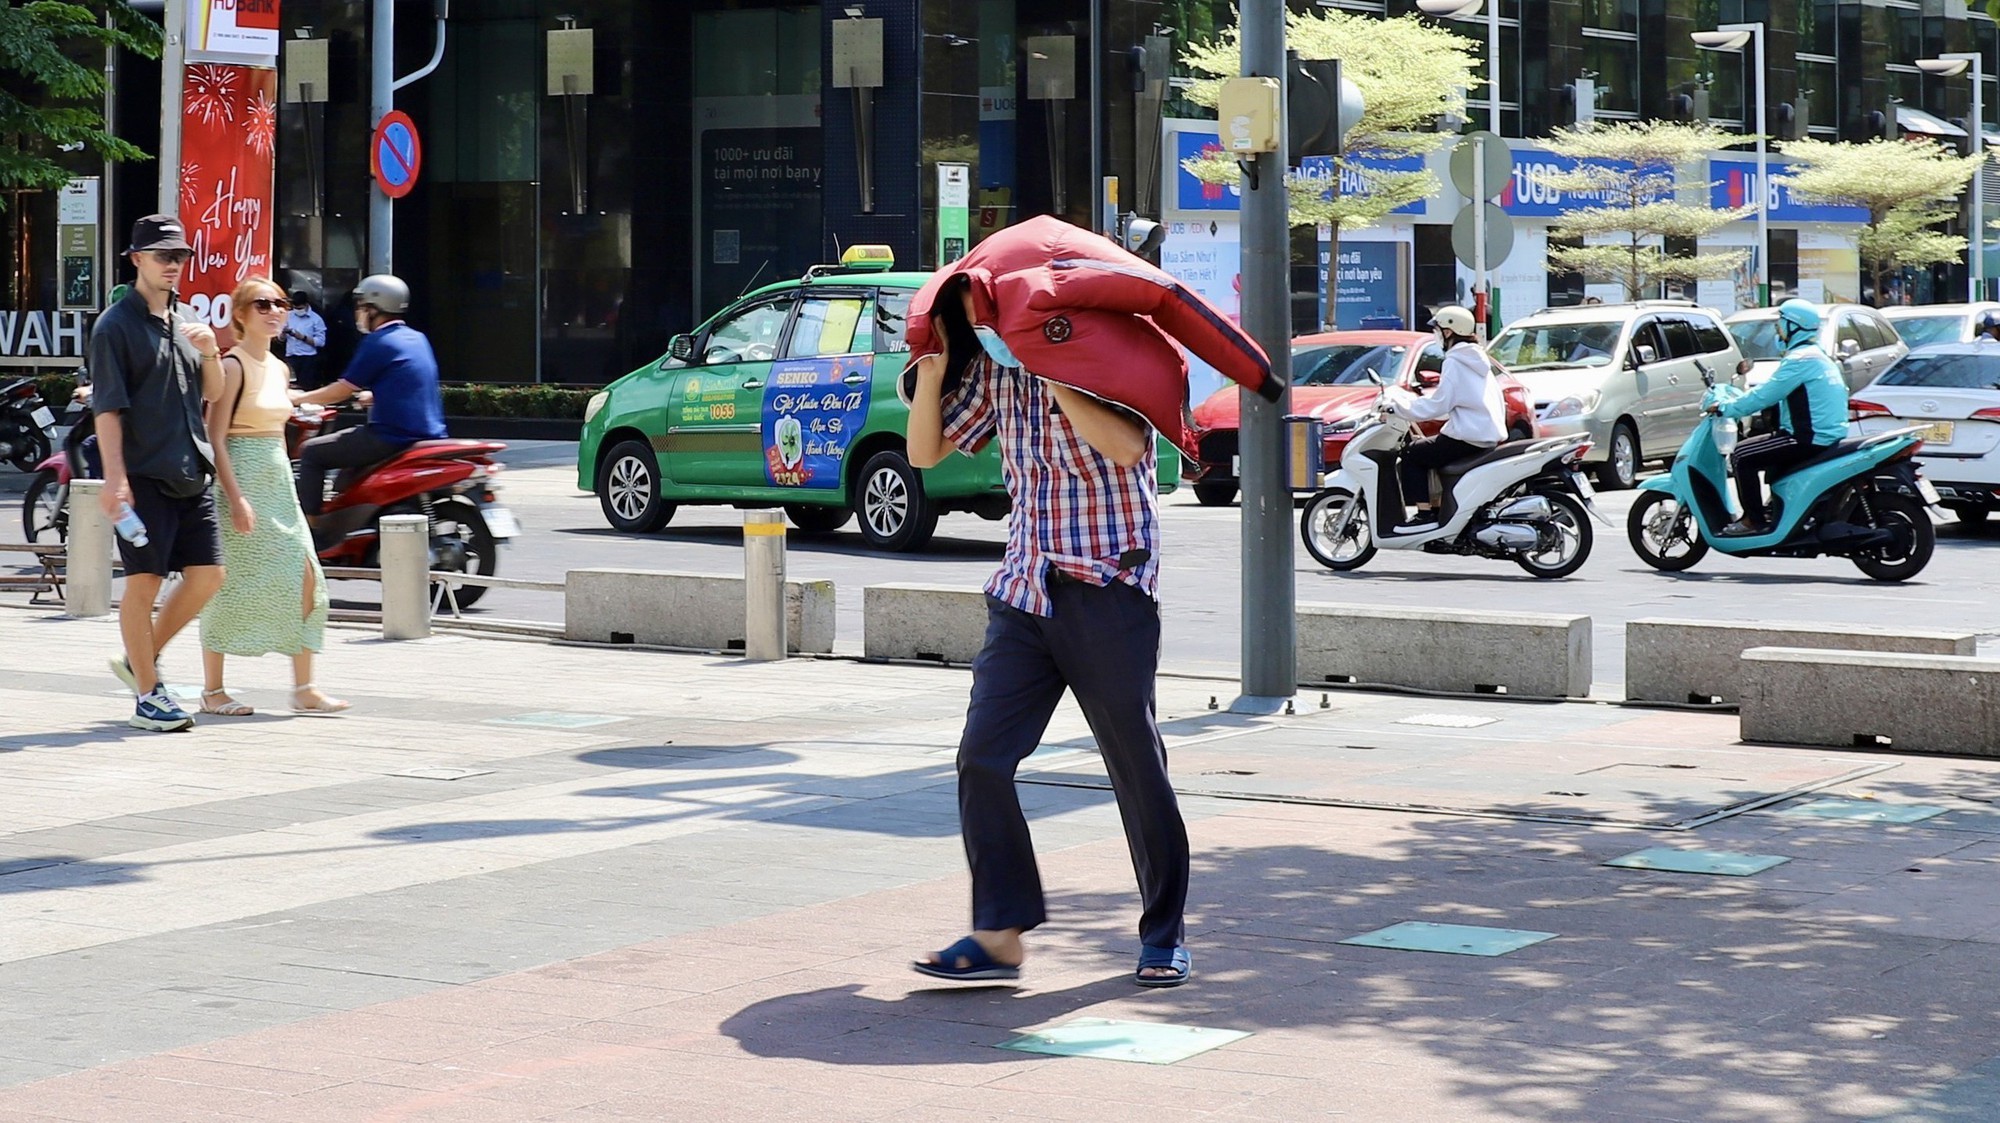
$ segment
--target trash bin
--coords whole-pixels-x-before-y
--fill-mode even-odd
[[[1324,470],[1322,423],[1319,418],[1307,415],[1289,415],[1284,419],[1289,435],[1288,486],[1293,493],[1314,492],[1320,489]]]

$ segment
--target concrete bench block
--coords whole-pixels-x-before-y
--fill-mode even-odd
[[[565,636],[570,640],[633,643],[723,651],[743,648],[746,618],[745,583],[742,577],[639,570],[583,569],[568,571],[565,588]],[[830,653],[833,646],[835,627],[835,587],[831,581],[788,581],[785,586],[788,649],[795,652]]]
[[[864,653],[867,659],[933,660],[952,663],[971,663],[983,645],[988,619],[985,595],[979,588],[910,583],[868,585],[863,589]]]
[[[1974,657],[1766,647],[1749,649],[1742,654],[1741,732],[1746,741],[1844,747],[1888,745],[1898,751],[2000,756],[2000,660]]]
[[[1443,610],[1354,604],[1303,604],[1298,607],[1297,640],[1298,675],[1303,685],[1348,681],[1443,691],[1498,693],[1538,697],[1584,697],[1592,685],[1592,619],[1582,615]]]
[[[1966,656],[1977,654],[1976,633],[1871,627],[1825,623],[1782,624],[1670,619],[1637,619],[1626,624],[1626,696],[1629,700],[1674,703],[1719,701],[1736,704],[1741,698],[1741,656],[1745,650],[1762,647],[1803,648]]]

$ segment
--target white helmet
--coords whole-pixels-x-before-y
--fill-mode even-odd
[[[1436,311],[1431,322],[1431,326],[1445,329],[1458,336],[1473,337],[1476,333],[1476,321],[1472,312],[1461,306],[1445,306]]]
[[[396,276],[388,274],[375,274],[362,279],[351,292],[354,304],[372,306],[380,313],[392,316],[401,315],[407,310],[410,299],[410,291],[406,283]]]

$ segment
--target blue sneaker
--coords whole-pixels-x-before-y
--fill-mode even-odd
[[[162,689],[157,689],[138,698],[134,716],[127,722],[131,727],[144,730],[167,732],[181,731],[191,728],[195,723],[193,718],[185,712],[173,698]]]

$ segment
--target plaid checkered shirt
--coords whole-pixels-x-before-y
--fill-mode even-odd
[[[1002,602],[1039,617],[1054,615],[1046,584],[1049,567],[1080,581],[1101,586],[1118,579],[1157,599],[1159,530],[1156,453],[1150,439],[1142,462],[1124,469],[1086,444],[1058,409],[1054,393],[1044,381],[1020,369],[1001,366],[982,355],[967,367],[959,387],[943,400],[944,438],[969,455],[997,437],[1005,485],[1012,504],[1005,559],[984,590]],[[1133,550],[1147,551],[1147,561],[1122,569],[1119,558]]]

